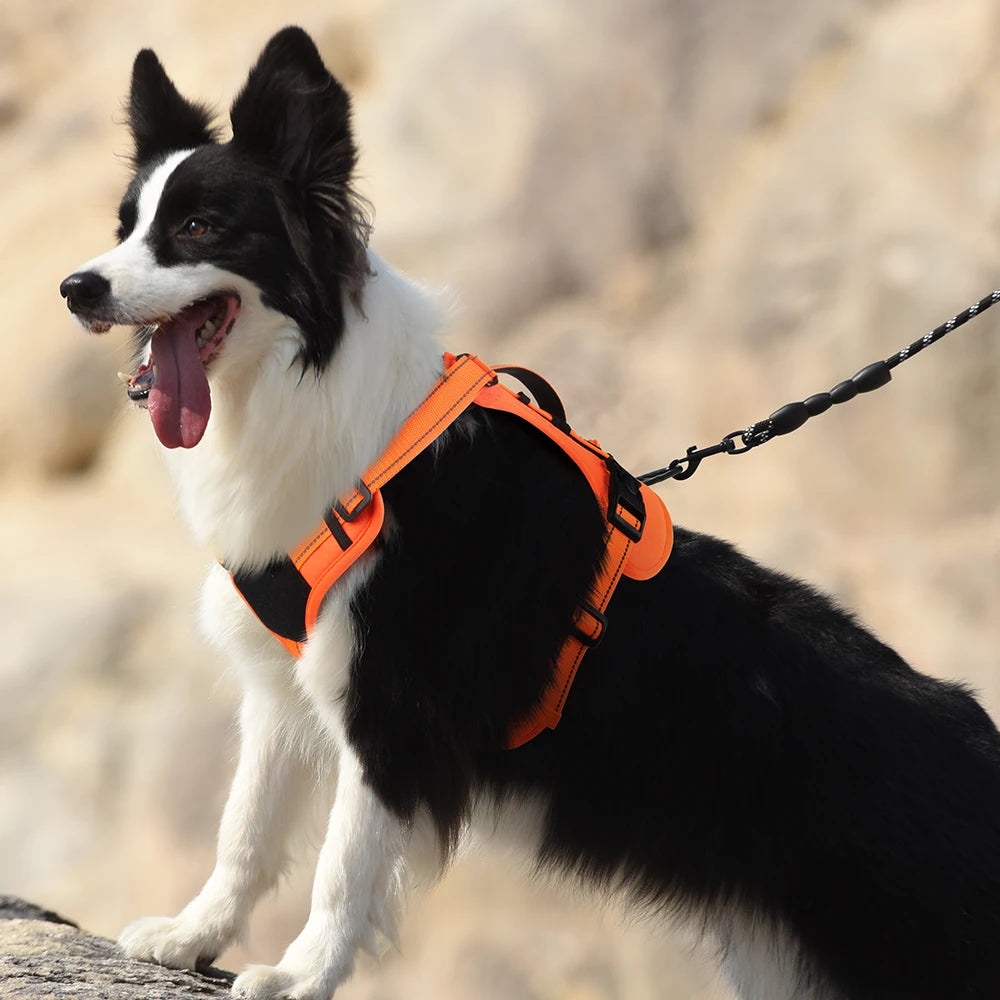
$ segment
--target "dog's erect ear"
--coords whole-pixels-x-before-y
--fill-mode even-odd
[[[350,98],[342,86],[327,70],[313,41],[300,27],[288,27],[279,32],[268,42],[231,109],[234,145],[268,161],[300,192],[313,194],[322,200],[335,196],[337,185],[346,191],[357,158],[350,128]]]
[[[203,105],[190,102],[183,98],[167,75],[154,52],[145,48],[137,55],[133,67],[128,108],[128,121],[134,144],[132,159],[137,168],[163,153],[192,148],[214,141],[217,135],[211,125],[211,111]]]
[[[328,362],[344,326],[343,297],[349,298],[360,310],[364,283],[369,270],[366,249],[370,228],[367,203],[353,192],[351,179],[357,156],[350,125],[350,97],[340,83],[328,72],[312,39],[301,28],[288,27],[274,35],[265,47],[231,109],[234,148],[276,171],[286,184],[297,210],[289,215],[289,232],[298,253],[311,259],[314,271],[324,279],[313,291],[324,306],[317,316],[304,359],[319,370]]]

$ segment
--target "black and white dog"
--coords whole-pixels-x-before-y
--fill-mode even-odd
[[[217,866],[196,898],[177,917],[139,919],[120,936],[127,954],[178,968],[205,964],[242,933],[253,905],[283,871],[290,837],[323,780],[336,789],[306,925],[276,967],[250,966],[234,983],[238,997],[326,1000],[351,972],[357,949],[393,932],[395,901],[419,854],[441,866],[468,830],[512,823],[542,866],[622,896],[651,913],[687,916],[722,941],[723,962],[742,1000],[930,1000],[1000,997],[1000,736],[968,691],[918,674],[830,601],[802,584],[757,566],[722,542],[680,530],[669,563],[648,583],[623,579],[608,609],[608,635],[585,659],[559,726],[516,750],[505,749],[505,733],[536,704],[602,551],[604,520],[581,474],[556,447],[512,416],[474,409],[384,488],[388,524],[380,543],[331,590],[303,658],[295,661],[248,611],[221,565],[208,576],[201,605],[206,632],[233,661],[244,685],[239,766],[221,822]],[[355,162],[348,97],[303,31],[289,27],[270,40],[231,109],[232,139],[221,142],[206,109],[181,97],[150,50],[135,60],[129,105],[135,172],[119,208],[119,245],[72,273],[60,288],[72,311],[90,331],[136,324],[142,365],[128,380],[130,396],[145,398],[193,533],[235,568],[262,568],[296,545],[383,449],[441,372],[438,306],[366,248],[370,222],[350,183]]]

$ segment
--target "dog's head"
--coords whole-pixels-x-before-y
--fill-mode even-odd
[[[347,300],[358,306],[367,270],[368,217],[350,185],[357,154],[351,132],[349,95],[325,67],[312,39],[299,28],[289,27],[276,34],[266,46],[231,108],[232,140],[220,143],[208,109],[181,97],[152,50],[140,51],[134,63],[128,107],[135,173],[119,206],[118,246],[88,262],[62,282],[60,290],[73,314],[92,332],[104,332],[115,324],[136,325],[149,357],[129,383],[130,397],[147,401],[156,431],[164,445],[192,447],[203,435],[211,407],[208,377],[243,364],[257,364],[276,338],[295,339],[293,354],[304,368],[324,369],[343,334]]]

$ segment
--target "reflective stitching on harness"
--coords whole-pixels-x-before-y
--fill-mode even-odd
[[[397,471],[452,423],[471,403],[469,396],[480,391],[483,386],[477,381],[464,392],[429,428],[400,455],[374,475],[361,478],[368,482],[369,489],[373,490],[378,488],[391,478]],[[478,360],[472,355],[467,355],[455,363],[446,373],[446,378],[452,378],[460,372],[462,368]],[[363,499],[363,495],[357,489],[343,505],[350,511],[356,499]]]
[[[329,530],[324,523],[320,530],[302,547],[296,549],[296,556],[293,560],[297,565],[301,563],[308,554],[318,545],[322,542]]]

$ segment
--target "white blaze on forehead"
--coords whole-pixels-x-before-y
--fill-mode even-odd
[[[154,169],[141,188],[137,205],[137,217],[134,229],[125,242],[130,242],[134,239],[143,241],[152,223],[164,189],[169,178],[180,163],[195,151],[192,149],[171,153],[159,166]]]
[[[178,312],[193,301],[214,292],[220,273],[219,269],[206,263],[165,266],[157,262],[148,238],[166,184],[180,163],[192,154],[194,149],[172,153],[150,173],[139,192],[135,226],[124,242],[80,267],[79,272],[94,271],[111,283],[112,306],[118,322],[145,323]]]
[[[144,242],[156,213],[163,190],[169,178],[179,164],[195,150],[186,150],[170,154],[165,161],[154,169],[143,185],[138,196],[136,221],[131,233],[119,246],[96,257],[80,267],[78,271],[96,271],[109,277],[105,266],[108,261],[126,256]]]

